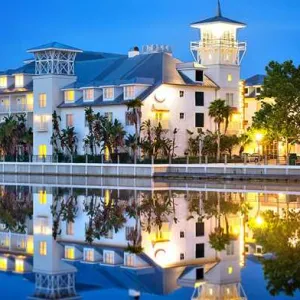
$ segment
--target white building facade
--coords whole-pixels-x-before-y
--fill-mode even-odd
[[[239,43],[237,39],[238,30],[245,27],[245,24],[223,17],[219,3],[216,17],[194,23],[190,26],[200,31],[200,40],[191,43],[191,51],[195,61],[184,63],[173,57],[169,47],[163,46],[147,46],[141,51],[136,47],[126,55],[120,55],[85,51],[55,42],[27,50],[34,55],[33,61],[27,61],[27,69],[23,67],[16,73],[0,72],[0,99],[3,103],[4,110],[1,114],[11,114],[15,96],[11,87],[19,85],[17,79],[22,76],[24,86],[26,81],[28,89],[24,90],[26,110],[32,113],[31,117],[34,137],[33,155],[43,156],[54,155],[51,143],[52,129],[52,114],[55,110],[60,117],[62,128],[74,127],[78,140],[78,154],[85,154],[83,139],[88,133],[85,117],[85,107],[92,107],[95,112],[120,121],[128,134],[134,134],[135,128],[128,120],[127,102],[138,97],[143,101],[142,112],[142,121],[150,120],[153,125],[161,124],[171,138],[175,127],[178,131],[175,154],[182,155],[187,151],[188,130],[196,133],[198,128],[215,131],[215,124],[208,114],[208,109],[211,102],[218,98],[225,99],[235,112],[231,117],[228,134],[238,134],[242,128],[241,110],[239,85],[240,79],[240,64],[246,49],[245,43]],[[30,102],[31,110],[27,107]]]

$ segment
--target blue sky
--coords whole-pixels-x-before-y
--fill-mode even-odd
[[[189,42],[197,39],[197,31],[189,27],[190,23],[215,15],[217,0],[125,0],[86,0],[82,1],[66,0],[53,0],[46,2],[35,0],[14,0],[1,3],[1,17],[2,29],[0,47],[0,70],[19,66],[22,61],[29,56],[26,52],[28,48],[52,41],[64,43],[87,50],[125,53],[131,47],[135,45],[141,46],[145,44],[171,44],[175,56],[185,61],[192,60],[189,50]],[[240,40],[248,42],[248,51],[242,65],[242,77],[264,72],[265,65],[271,60],[283,61],[291,58],[296,64],[300,64],[300,25],[299,18],[300,0],[222,0],[223,15],[247,23],[248,27],[240,33]]]

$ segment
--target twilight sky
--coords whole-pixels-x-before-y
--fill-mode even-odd
[[[86,50],[121,53],[126,53],[129,48],[135,45],[141,46],[145,44],[170,44],[175,56],[184,61],[193,60],[189,50],[189,42],[198,39],[197,30],[190,28],[188,24],[216,15],[216,0],[80,0],[53,0],[49,1],[31,0],[2,1],[0,13],[2,26],[0,48],[0,70],[17,67],[22,63],[23,59],[30,57],[25,50],[29,48],[53,41],[64,43]],[[221,0],[223,15],[236,20],[247,23],[248,27],[240,32],[239,40],[248,42],[248,50],[242,65],[242,76],[245,77],[264,72],[265,65],[271,60],[283,61],[291,58],[296,64],[300,64],[300,0]]]

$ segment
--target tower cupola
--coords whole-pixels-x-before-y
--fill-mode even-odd
[[[81,53],[82,50],[66,45],[55,42],[51,43],[32,48],[26,51],[34,54],[35,60],[35,75],[45,75],[49,74],[56,75],[74,75],[75,73],[74,64],[77,53]]]
[[[244,23],[227,18],[222,15],[220,0],[218,0],[217,7],[217,12],[215,17],[210,18],[190,24],[192,28],[197,28],[200,32],[200,41],[191,42],[191,51],[196,62],[206,65],[224,64],[225,65],[240,65],[243,57],[246,51],[246,43],[237,41],[237,31],[247,26]]]

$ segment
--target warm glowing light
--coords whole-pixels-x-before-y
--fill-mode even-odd
[[[24,76],[21,74],[17,75],[15,75],[15,87],[24,87]]]
[[[0,79],[0,88],[7,88],[7,77],[5,76],[1,76]]]
[[[74,260],[75,258],[75,249],[72,247],[65,247],[65,258],[67,259]]]
[[[213,289],[211,288],[209,288],[209,295],[212,296],[213,294]]]
[[[74,90],[67,90],[69,91],[65,91],[64,94],[65,102],[73,102],[75,99],[75,94]]]
[[[233,78],[232,79],[232,74],[228,74],[227,78],[228,82],[232,82]]]
[[[7,258],[1,257],[0,260],[0,270],[6,271],[7,269]]]
[[[47,243],[45,241],[41,241],[39,244],[39,252],[41,256],[46,256],[47,254]]]
[[[39,107],[42,108],[46,107],[46,104],[47,98],[45,93],[41,93],[43,94],[39,94]]]
[[[24,260],[22,259],[16,259],[15,262],[15,272],[21,273],[24,272]]]
[[[166,262],[167,259],[165,250],[161,249],[160,249],[156,251],[155,256],[156,261],[158,264],[163,266],[164,265],[168,262]]]
[[[233,267],[229,266],[231,267],[228,267],[228,273],[230,276],[233,272]]]
[[[46,157],[47,153],[47,146],[44,144],[40,145],[39,146],[39,157],[42,158]]]
[[[106,162],[107,161],[109,161],[110,157],[110,155],[108,147],[105,147],[104,154]]]
[[[34,252],[34,247],[33,236],[28,236],[27,239],[26,248],[26,252],[30,254],[33,254]]]
[[[105,191],[104,198],[105,205],[108,205],[110,202],[110,190],[106,189]]]
[[[256,141],[259,142],[263,139],[263,134],[259,133],[256,133],[255,138]]]
[[[263,225],[264,221],[262,217],[261,216],[257,216],[255,222],[256,220],[256,224],[259,226]]]
[[[40,189],[38,198],[39,200],[39,204],[44,205],[47,203],[47,194],[45,190],[41,190]],[[47,146],[45,145],[39,145],[42,146]]]

